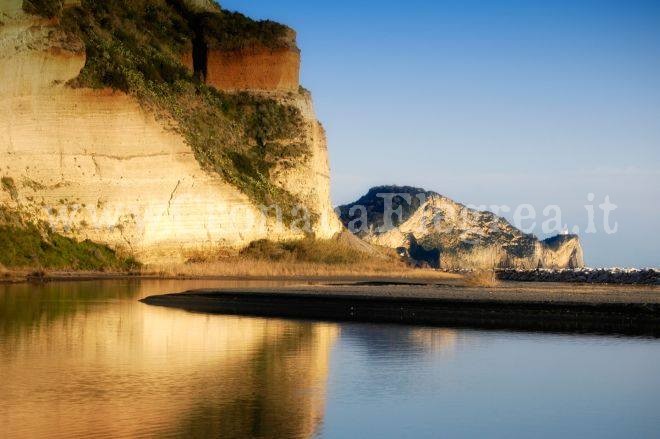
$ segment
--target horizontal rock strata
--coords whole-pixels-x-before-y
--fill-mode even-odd
[[[44,221],[61,233],[77,239],[90,239],[131,253],[144,262],[174,262],[214,253],[225,248],[240,248],[257,239],[292,239],[303,235],[265,219],[261,210],[246,195],[216,174],[203,169],[190,146],[171,126],[127,94],[107,89],[71,88],[67,83],[78,76],[86,61],[85,47],[77,38],[61,30],[58,22],[23,13],[20,1],[1,5],[0,48],[0,90],[0,176],[5,184],[0,189],[0,203]],[[306,162],[274,169],[272,179],[300,199],[305,206],[320,215],[313,232],[318,238],[330,238],[342,229],[330,202],[329,172],[325,134],[314,113],[311,96],[305,92],[298,93],[297,83],[295,94],[273,92],[269,97],[298,109],[303,116],[303,137],[310,150]],[[259,75],[259,62],[243,66]],[[235,60],[237,70],[241,61]]]

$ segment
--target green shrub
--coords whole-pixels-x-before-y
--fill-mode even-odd
[[[121,257],[114,251],[108,247],[88,240],[81,242],[63,236],[53,231],[43,224],[36,224],[23,221],[18,214],[12,212],[0,206],[0,260],[0,264],[8,268],[70,269],[75,270],[102,271],[128,271],[138,268],[139,264],[134,259]]]
[[[23,0],[23,4],[22,7],[25,12],[30,14],[37,15],[47,18],[52,18],[59,15],[61,13],[63,6],[63,0]]]
[[[205,41],[209,48],[220,50],[238,50],[255,45],[264,46],[273,49],[284,47],[291,47],[295,43],[291,37],[292,32],[289,28],[283,25],[269,20],[255,21],[237,12],[223,10],[221,14],[213,13],[205,13],[198,16],[198,26],[203,32]]]
[[[334,239],[326,240],[318,240],[311,238],[280,242],[275,242],[267,240],[261,240],[253,242],[241,252],[241,256],[256,259],[263,259],[273,261],[314,263],[319,264],[338,265],[342,264],[346,265],[355,264],[365,260],[368,256],[353,247]]]
[[[18,193],[17,188],[14,181],[11,177],[2,177],[2,179],[0,179],[0,184],[3,190],[9,193],[12,199],[14,199],[14,200],[18,198]]]

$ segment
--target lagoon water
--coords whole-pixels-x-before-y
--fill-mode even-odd
[[[646,438],[660,437],[660,340],[606,336],[568,335],[366,324],[344,324],[199,314],[150,306],[137,301],[144,296],[212,286],[247,286],[249,282],[130,280],[29,285],[0,285],[0,437],[193,437],[254,438],[447,437],[553,437]]]

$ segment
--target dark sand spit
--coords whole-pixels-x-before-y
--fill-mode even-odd
[[[195,290],[182,293],[153,296],[143,299],[144,303],[181,309],[196,312],[320,320],[378,322],[424,325],[576,333],[615,334],[660,337],[660,288],[652,286],[575,285],[567,284],[523,284],[507,283],[491,288],[466,287],[444,283],[440,284],[405,283],[370,281],[368,282],[309,284],[285,288],[260,288],[221,290]]]

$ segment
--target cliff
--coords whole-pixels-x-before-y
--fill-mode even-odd
[[[300,51],[297,46],[295,31],[281,24],[270,21],[255,22],[240,14],[225,11],[221,14],[213,13],[198,14],[191,18],[193,34],[192,44],[183,54],[183,63],[204,82],[218,89],[228,91],[269,91],[297,93],[299,89]]]
[[[242,40],[253,46],[256,36],[270,38],[262,23],[209,7],[189,7],[209,3],[150,0],[101,2],[91,1],[57,3],[53,14],[38,1],[28,7],[19,0],[5,0],[0,7],[0,137],[0,175],[5,183],[0,191],[0,204],[50,225],[57,232],[79,240],[89,239],[129,253],[146,262],[173,261],[213,254],[224,248],[240,248],[257,239],[293,239],[306,234],[291,225],[309,222],[312,235],[329,239],[342,229],[330,204],[327,150],[324,132],[314,113],[311,96],[297,87],[266,87],[259,73],[236,88],[199,80],[181,62],[199,37],[200,15],[219,15],[221,27],[205,27],[205,38],[231,41],[230,48]],[[241,69],[260,71],[260,63],[236,57],[228,68],[219,63],[209,68],[209,78],[223,77],[223,69],[242,77]],[[265,205],[282,209],[283,224],[273,215],[263,215]],[[213,85],[229,90],[242,89],[244,93],[226,93]],[[310,212],[305,218],[298,207]],[[290,64],[274,69],[290,70]]]
[[[523,269],[550,268],[574,268],[584,266],[583,253],[579,238],[573,235],[560,235],[541,241],[532,235],[521,232],[504,219],[489,212],[476,211],[433,192],[411,187],[382,186],[374,188],[354,203],[338,207],[342,222],[359,236],[371,243],[398,249],[414,260],[423,261],[435,267],[446,269],[514,268]],[[385,199],[392,199],[392,211],[399,212],[390,216],[389,225]]]

